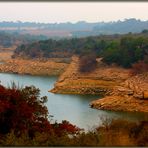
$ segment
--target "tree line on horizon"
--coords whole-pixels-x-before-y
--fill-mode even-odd
[[[10,47],[14,45],[26,44],[34,42],[41,40],[47,40],[48,38],[46,36],[40,35],[37,36],[29,34],[21,34],[17,32],[1,31],[0,32],[0,45],[6,48]]]
[[[75,23],[68,22],[62,23],[49,23],[23,22],[19,21],[15,22],[8,22],[6,21],[0,22],[0,28],[5,28],[6,31],[8,27],[9,28],[9,32],[11,27],[15,28],[15,30],[13,31],[21,32],[21,30],[25,30],[25,27],[29,29],[34,28],[38,29],[55,30],[65,30],[69,31],[72,35],[72,37],[82,37],[99,35],[104,34],[108,35],[111,34],[124,34],[129,32],[136,33],[140,33],[142,30],[147,29],[148,29],[148,20],[144,21],[133,18],[128,18],[130,19],[124,19],[122,22],[121,20],[108,22],[99,22],[89,23],[85,21],[79,21]]]

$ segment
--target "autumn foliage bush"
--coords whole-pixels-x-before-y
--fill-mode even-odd
[[[46,97],[39,98],[41,97],[37,96],[39,95],[39,89],[37,89],[33,86],[29,87],[26,87],[22,89],[16,89],[18,88],[13,85],[13,88],[5,88],[5,87],[1,85],[0,88],[0,104],[1,102],[0,111],[0,133],[2,134],[6,134],[10,132],[12,130],[14,130],[15,133],[19,135],[22,133],[27,131],[30,135],[33,134],[33,131],[39,130],[40,132],[46,129],[46,130],[51,128],[50,124],[48,122],[47,117],[48,111],[46,107],[42,105],[45,103],[46,99]]]
[[[85,72],[90,72],[94,70],[95,70],[95,69],[97,65],[96,56],[94,54],[90,54],[88,55],[83,55],[79,57],[79,71],[84,73]]]
[[[140,61],[132,65],[132,68],[130,73],[132,74],[130,75],[142,74],[140,73],[148,72],[148,63],[147,63],[144,61]]]
[[[40,97],[40,90],[32,86],[27,86],[24,88],[18,88],[14,83],[11,88],[7,88],[1,85],[0,86],[0,146],[148,146],[148,120],[144,121],[136,122],[132,122],[121,120],[109,120],[103,121],[103,124],[91,131],[86,132],[81,130],[74,125],[70,124],[69,122],[65,120],[60,123],[52,123],[48,120],[49,116],[47,109],[44,103],[46,102],[47,98],[45,97]]]
[[[6,135],[11,133],[13,130],[13,134],[17,137],[19,137],[25,133],[26,133],[29,139],[33,139],[35,137],[36,133],[51,133],[57,136],[62,136],[64,132],[65,135],[71,134],[75,135],[78,131],[79,133],[79,128],[71,124],[67,121],[63,121],[62,123],[50,123],[48,119],[49,117],[48,111],[46,106],[44,104],[47,100],[48,99],[44,96],[45,97],[40,97],[40,90],[36,88],[33,86],[27,86],[24,88],[17,88],[14,83],[12,87],[13,88],[7,88],[1,85],[0,86],[0,134],[2,137]]]

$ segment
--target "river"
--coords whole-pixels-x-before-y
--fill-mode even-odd
[[[50,115],[53,115],[52,121],[56,121],[60,122],[63,120],[67,120],[71,123],[76,125],[81,128],[83,128],[86,130],[90,130],[96,126],[101,125],[102,121],[102,118],[119,118],[131,120],[140,120],[144,118],[146,114],[138,113],[132,113],[120,112],[106,111],[93,109],[89,107],[90,100],[91,101],[95,99],[100,98],[99,96],[89,95],[72,95],[54,94],[47,91],[54,87],[54,84],[58,77],[33,76],[27,75],[8,74],[0,73],[0,80],[2,85],[6,86],[11,85],[11,82],[14,82],[20,86],[28,86],[33,85],[40,89],[41,91],[41,96],[46,96],[48,97],[48,101],[46,104],[47,107]]]

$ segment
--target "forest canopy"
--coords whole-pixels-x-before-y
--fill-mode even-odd
[[[79,56],[92,54],[96,56],[97,57],[101,57],[105,63],[110,64],[115,63],[126,68],[131,67],[131,66],[139,61],[146,61],[148,54],[148,33],[144,31],[144,34],[143,32],[139,34],[131,34],[131,33],[124,35],[117,35],[119,34],[111,35],[104,35],[92,37],[78,38],[55,40],[51,39],[43,41],[40,41],[25,45],[23,43],[21,46],[17,47],[13,56],[13,57],[20,56],[34,58],[51,58],[56,57],[61,58],[70,57],[75,54]]]

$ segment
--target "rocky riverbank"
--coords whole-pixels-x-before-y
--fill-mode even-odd
[[[39,75],[49,75],[47,76],[55,75],[59,75],[64,72],[68,65],[68,63],[57,62],[55,59],[42,60],[38,59],[33,60],[31,59],[10,59],[1,64],[0,65],[0,72],[7,73],[13,73],[22,74]]]
[[[114,90],[111,95],[105,96],[104,98],[93,101],[90,104],[91,107],[99,109],[111,110],[118,111],[131,111],[140,112],[144,112],[148,113],[148,73],[144,73],[146,74],[143,74],[131,77],[128,79],[123,83],[122,82],[122,86],[115,87]]]
[[[139,75],[130,77],[132,76],[129,75],[129,70],[121,68],[122,67],[112,66],[108,66],[104,64],[99,60],[98,61],[98,65],[95,71],[94,71],[90,73],[80,73],[78,69],[78,65],[79,61],[78,57],[74,56],[71,63],[66,70],[59,78],[60,79],[56,82],[55,87],[49,91],[54,93],[77,94],[95,94],[105,96],[102,98],[94,101],[90,103],[90,106],[97,109],[112,110],[117,111],[148,112],[148,74]]]

